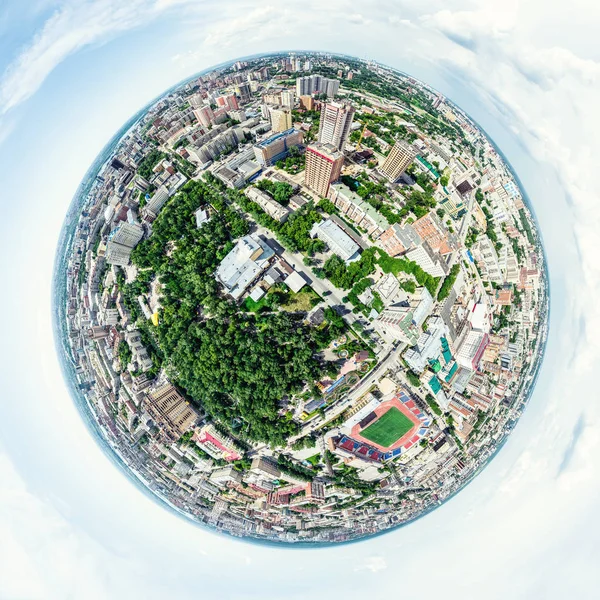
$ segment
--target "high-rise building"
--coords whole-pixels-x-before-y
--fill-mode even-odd
[[[201,94],[197,93],[196,94],[192,94],[188,99],[189,103],[192,108],[198,108],[204,105],[204,101],[202,97]]]
[[[304,95],[300,97],[299,98],[299,99],[301,107],[307,110],[313,110],[315,103],[315,102],[312,96],[308,95]]]
[[[337,150],[343,150],[344,146],[349,134],[355,110],[351,105],[333,102],[331,103],[324,103],[321,108],[321,112],[318,139],[320,143],[333,145]]]
[[[133,248],[109,241],[107,244],[105,256],[107,263],[119,266],[126,266],[129,264],[131,253]]]
[[[146,395],[145,403],[145,407],[154,420],[156,425],[172,440],[177,440],[191,427],[196,420],[198,415],[174,386],[167,384],[152,392]]]
[[[132,248],[143,238],[143,229],[138,223],[122,222],[109,234],[109,240]]]
[[[143,236],[143,229],[138,223],[122,222],[109,234],[105,258],[108,263],[113,265],[124,266],[128,265],[132,249],[139,243]]]
[[[309,95],[317,92],[324,93],[330,98],[334,97],[337,93],[339,88],[339,81],[336,79],[330,79],[316,74],[303,77],[296,78],[296,96]]]
[[[405,253],[421,243],[421,238],[410,224],[406,224],[402,226],[398,224],[393,224],[379,237],[378,242],[380,246],[391,256],[397,256]]]
[[[304,96],[311,95],[313,91],[311,88],[311,81],[312,83],[311,77],[308,76],[304,77],[298,77],[296,80],[296,96]]]
[[[456,362],[461,366],[471,370],[476,371],[484,351],[489,342],[489,338],[488,334],[483,332],[472,330],[463,339],[456,353]]]
[[[448,273],[448,269],[447,265],[440,255],[431,248],[427,241],[423,241],[423,243],[410,250],[406,254],[406,258],[416,263],[427,273],[435,277],[443,277]]]
[[[157,215],[169,197],[169,192],[165,185],[160,185],[153,195],[147,202],[146,209],[151,212],[155,215]]]
[[[250,471],[255,474],[270,479],[276,479],[280,477],[281,471],[275,462],[264,457],[255,456],[252,461]]]
[[[338,93],[339,87],[339,81],[336,79],[331,79],[323,78],[323,86],[322,93],[326,93],[328,98],[333,98]]]
[[[241,103],[248,103],[251,99],[251,88],[249,83],[245,82],[239,84],[236,88],[236,92],[240,98]]]
[[[270,117],[272,132],[277,133],[282,132],[288,130],[292,127],[292,120],[291,109],[283,107],[279,107],[277,108],[270,108]]]
[[[88,338],[95,340],[100,339],[104,339],[110,335],[110,331],[109,327],[105,326],[92,326],[87,329],[86,334]]]
[[[269,166],[286,157],[291,147],[302,144],[303,136],[301,131],[292,128],[288,130],[278,133],[255,145],[254,148],[256,159],[261,166]]]
[[[416,155],[414,148],[409,144],[399,139],[393,146],[380,169],[389,181],[396,181],[412,162]]]
[[[235,110],[239,109],[239,105],[235,94],[226,94],[216,98],[216,104],[220,107],[224,107],[228,110]]]
[[[193,111],[198,121],[205,127],[210,126],[214,121],[214,114],[210,106],[205,105]]]
[[[413,308],[404,304],[396,304],[384,309],[373,323],[374,328],[386,339],[403,341],[413,346],[418,339],[419,333],[417,328],[414,323],[413,314]]]
[[[305,184],[323,198],[327,197],[331,183],[339,179],[344,160],[344,156],[336,147],[329,144],[319,144],[309,145],[306,151]]]
[[[280,95],[281,99],[281,104],[285,107],[292,109],[294,105],[294,91],[290,89],[291,90],[283,90]]]

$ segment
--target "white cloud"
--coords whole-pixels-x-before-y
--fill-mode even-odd
[[[370,556],[365,559],[363,563],[355,567],[355,571],[369,571],[372,573],[378,573],[387,569],[388,569],[388,564],[384,556]]]
[[[8,67],[0,80],[0,114],[5,113],[26,100],[37,91],[53,70],[64,60],[84,47],[105,42],[113,36],[148,22],[170,9],[190,4],[194,0],[129,0],[125,3],[118,0],[71,0],[61,5],[44,24],[41,29]]]
[[[355,13],[348,16],[347,20],[351,23],[359,25],[366,25],[370,23],[371,21],[359,13]]]
[[[90,508],[90,520],[106,519],[107,538],[114,535],[117,551],[95,543],[73,525],[68,503],[64,516],[24,486],[5,461],[0,461],[0,548],[0,597],[89,597],[89,589],[109,597],[164,596],[177,585],[178,597],[194,597],[202,568],[202,587],[225,580],[229,598],[273,597],[297,584],[300,563],[311,570],[310,584],[323,596],[342,593],[348,598],[364,597],[366,583],[375,597],[386,597],[402,581],[413,595],[422,590],[422,577],[411,583],[411,575],[427,571],[427,592],[470,598],[594,597],[599,533],[595,518],[600,482],[598,467],[600,408],[594,400],[600,338],[598,235],[600,221],[596,177],[600,120],[597,115],[598,63],[562,38],[559,27],[548,44],[538,38],[538,17],[554,9],[546,3],[511,1],[500,8],[480,0],[454,0],[424,4],[370,1],[360,5],[361,19],[371,21],[363,30],[348,22],[356,9],[336,0],[326,6],[314,1],[267,5],[235,1],[213,6],[207,22],[198,3],[159,1],[113,2],[73,3],[55,13],[0,84],[1,106],[16,106],[39,89],[45,78],[62,60],[89,44],[103,43],[127,28],[136,28],[171,9],[185,8],[192,21],[178,22],[170,34],[185,40],[160,63],[138,66],[150,81],[161,70],[187,72],[235,56],[290,45],[332,49],[360,55],[359,49],[418,76],[424,64],[482,116],[485,127],[495,127],[530,190],[546,238],[555,298],[549,355],[534,401],[499,456],[468,488],[439,510],[398,532],[356,545],[311,553],[253,548],[204,534],[174,520],[164,511],[141,509],[134,495],[118,509],[136,528],[139,539],[112,524],[103,510]],[[47,177],[55,177],[52,193],[22,194],[31,207],[19,223],[5,198],[6,226],[19,232],[38,220],[41,206],[60,206],[72,189],[61,182],[70,151],[55,152],[54,139],[33,141],[48,165]],[[59,454],[32,436],[27,442],[36,452],[62,457],[55,469],[82,469],[80,452]],[[118,555],[123,547],[138,549],[149,569],[131,574],[140,588],[131,590],[126,570],[132,564]],[[39,115],[40,121],[57,118],[74,146],[93,143],[71,125],[67,107],[56,115]],[[23,422],[60,428],[63,423],[47,409],[41,419],[38,397]],[[10,339],[36,339],[35,327],[25,320],[21,331],[9,320],[2,333]],[[37,255],[26,262],[10,245],[11,263],[36,277]],[[286,597],[308,597],[310,590],[295,587]],[[0,423],[19,424],[7,407]],[[0,163],[18,167],[18,160],[7,152]],[[116,128],[96,106],[98,123]],[[110,486],[117,506],[123,493],[119,486]],[[32,281],[23,296],[36,297],[36,281]],[[40,385],[31,384],[23,397],[33,398]],[[266,578],[278,579],[273,589],[264,589]],[[83,575],[72,583],[69,568]],[[230,564],[241,572],[230,578]],[[547,585],[547,571],[553,574],[551,587]],[[58,400],[42,397],[54,407]],[[109,581],[102,575],[111,568]]]
[[[100,557],[104,552],[83,533],[78,531],[71,525],[51,506],[28,491],[24,483],[5,454],[0,454],[0,560],[0,598],[25,599],[64,597],[108,598],[102,574]]]

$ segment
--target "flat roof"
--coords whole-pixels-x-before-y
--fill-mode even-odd
[[[322,238],[329,246],[332,252],[339,255],[342,259],[347,260],[353,257],[360,249],[359,245],[355,242],[336,224],[330,219],[319,222],[313,226],[313,230],[318,235],[322,236]]]

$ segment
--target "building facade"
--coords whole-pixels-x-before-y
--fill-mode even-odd
[[[380,169],[382,173],[388,180],[393,182],[397,180],[413,161],[416,155],[414,148],[402,140],[398,140],[393,146]]]
[[[334,102],[330,103],[324,103],[321,108],[321,112],[318,139],[319,143],[330,144],[339,150],[343,150],[345,144],[350,132],[353,118],[355,111],[351,105]]]
[[[324,198],[328,197],[329,188],[331,183],[338,180],[341,174],[344,158],[342,154],[332,145],[315,144],[308,147],[306,151],[305,184],[311,189]]]

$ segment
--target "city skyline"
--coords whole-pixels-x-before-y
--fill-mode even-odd
[[[551,341],[539,385],[531,405],[514,436],[493,464],[461,496],[439,511],[398,534],[398,541],[414,544],[413,557],[405,557],[404,568],[416,567],[419,563],[413,561],[424,555],[426,545],[419,541],[419,532],[431,532],[435,526],[455,539],[458,529],[452,527],[446,519],[456,515],[455,510],[462,516],[458,520],[462,539],[469,539],[475,548],[480,538],[474,530],[491,532],[489,522],[498,522],[498,527],[492,529],[497,535],[496,542],[500,549],[512,548],[501,526],[508,524],[503,520],[505,513],[497,503],[501,500],[520,500],[512,509],[510,517],[518,522],[522,531],[540,535],[542,531],[538,518],[540,504],[534,500],[544,498],[542,515],[547,518],[559,511],[576,532],[581,532],[581,521],[572,514],[574,498],[569,490],[596,485],[595,473],[582,453],[582,447],[592,451],[595,445],[593,431],[588,424],[593,423],[595,415],[593,406],[573,398],[571,410],[567,412],[555,399],[566,391],[560,389],[562,383],[554,387],[544,383],[544,378],[553,373],[558,377],[569,364],[577,366],[577,385],[583,385],[588,375],[586,370],[596,350],[593,345],[584,350],[580,345],[587,328],[588,335],[594,331],[594,321],[585,304],[587,294],[575,297],[572,290],[577,286],[584,290],[595,289],[596,281],[591,270],[583,277],[579,268],[580,264],[570,246],[561,240],[571,239],[574,214],[561,195],[561,189],[566,188],[575,206],[584,207],[580,189],[589,189],[583,165],[579,164],[562,173],[555,169],[556,163],[547,163],[553,154],[539,149],[523,124],[528,120],[542,139],[550,139],[545,137],[548,131],[555,131],[558,139],[562,139],[566,148],[574,150],[574,141],[558,123],[550,118],[553,114],[545,100],[538,93],[539,88],[523,79],[524,75],[516,70],[496,41],[489,39],[485,44],[499,52],[493,55],[508,67],[502,76],[505,86],[499,86],[497,79],[491,77],[486,88],[482,88],[477,80],[469,77],[469,71],[476,76],[478,68],[488,59],[481,57],[471,71],[462,68],[462,50],[443,37],[448,47],[455,49],[456,53],[450,53],[444,76],[435,75],[430,63],[412,64],[405,55],[399,54],[397,66],[430,83],[457,101],[459,105],[478,120],[507,155],[522,179],[535,207],[549,255],[553,294]],[[7,191],[11,196],[21,190],[28,198],[45,197],[54,199],[52,206],[37,204],[45,227],[32,221],[40,255],[34,257],[32,250],[26,249],[18,263],[6,265],[6,276],[14,279],[24,266],[29,270],[39,260],[39,270],[32,271],[40,274],[36,281],[24,282],[25,305],[35,320],[34,328],[21,320],[14,322],[38,341],[40,346],[51,349],[42,361],[33,354],[29,360],[45,378],[48,392],[55,400],[49,405],[58,410],[72,427],[65,440],[76,440],[94,466],[99,480],[111,485],[121,500],[112,504],[109,498],[101,501],[85,494],[85,504],[89,513],[99,515],[111,505],[114,509],[127,498],[139,504],[145,516],[136,524],[135,518],[128,524],[122,521],[123,531],[143,536],[142,524],[150,514],[155,518],[157,530],[166,539],[177,534],[181,544],[196,538],[196,534],[186,533],[186,528],[171,518],[159,519],[160,511],[139,497],[139,493],[115,473],[111,464],[104,467],[105,458],[87,442],[88,432],[76,433],[80,423],[79,418],[72,408],[52,359],[52,343],[48,334],[46,302],[39,295],[39,285],[48,290],[52,253],[62,219],[71,196],[88,165],[112,132],[142,105],[176,79],[159,81],[155,78],[143,88],[139,87],[119,106],[111,106],[98,123],[86,132],[88,143],[67,127],[72,120],[81,118],[95,106],[93,97],[94,87],[90,88],[85,111],[72,104],[67,114],[60,104],[67,106],[68,94],[75,90],[70,86],[60,92],[56,84],[65,82],[81,65],[81,55],[71,57],[40,91],[40,96],[31,96],[28,104],[21,104],[16,108],[17,96],[4,100],[14,107],[3,121],[4,150],[9,141],[13,152],[25,150],[23,144],[38,141],[30,124],[16,122],[17,118],[33,114],[29,111],[52,108],[56,125],[64,128],[64,144],[61,140],[54,145],[55,153],[66,152],[69,146],[82,149],[68,170],[54,156],[46,168],[43,164],[39,172],[46,175],[46,190],[21,177],[17,186],[14,176],[25,174],[8,154],[2,168],[8,185]],[[18,474],[5,460],[6,482],[10,481],[11,491],[20,490],[35,506],[51,511],[48,515],[68,531],[72,531],[68,522],[77,522],[77,548],[83,548],[90,561],[83,564],[70,544],[62,541],[69,538],[59,537],[58,542],[75,564],[86,565],[98,597],[107,596],[109,590],[135,589],[130,574],[122,566],[126,562],[115,562],[118,583],[109,584],[98,577],[99,565],[93,557],[114,558],[113,550],[107,552],[108,537],[86,521],[74,498],[82,498],[81,493],[75,495],[68,478],[54,472],[54,484],[50,480],[50,476],[31,475],[33,456],[28,452],[19,455],[11,454],[11,459],[18,467]],[[378,572],[378,585],[393,585],[393,560],[395,544],[392,537],[383,536],[391,541],[382,546],[372,543],[355,545],[345,556],[335,552],[330,555],[330,560],[346,569],[362,569],[350,573],[350,580],[357,586],[359,573],[364,575],[373,585],[373,570]],[[532,40],[539,61],[534,70],[526,71],[529,75],[538,74],[540,84],[548,86],[549,97],[556,99],[563,95],[578,94],[578,101],[585,111],[587,92],[593,84],[578,78],[579,68],[585,69],[585,63],[572,62],[575,71],[567,83],[553,77],[553,71],[544,71],[544,42],[537,37]],[[563,562],[556,571],[559,579],[551,589],[542,588],[543,577],[538,563],[531,565],[528,573],[517,571],[518,578],[511,583],[502,583],[501,589],[525,596],[526,591],[545,589],[548,597],[560,594],[561,586],[574,583],[574,576]],[[36,407],[36,413],[48,417],[53,414],[43,405],[33,404],[33,383],[24,382],[25,392],[21,405],[13,408],[12,414],[7,415],[3,427],[3,440],[6,448],[15,447],[19,418]],[[541,555],[539,547],[535,549],[527,545],[519,549],[517,557],[532,559],[543,556],[553,564],[557,556],[553,548],[561,541],[573,540],[572,535],[559,528],[547,534],[547,548]],[[13,568],[13,572],[36,574],[31,578],[32,584],[42,577],[55,596],[62,594],[58,590],[72,589],[84,583],[77,580],[70,583],[57,571],[53,578],[47,578],[42,567],[34,562],[28,572]],[[37,452],[37,461],[44,463],[52,456],[68,462],[68,450],[52,432],[43,433],[35,418],[29,421],[31,429],[37,439],[54,442],[47,458]],[[586,224],[576,221],[581,254],[586,265],[593,242]],[[24,356],[25,346],[18,336],[14,335],[13,356],[7,357],[5,366],[7,374],[19,372],[17,358]],[[272,555],[252,551],[253,558],[243,544],[240,550],[229,549],[229,563],[245,565],[246,556],[251,560]],[[575,55],[586,56],[588,50],[578,41],[566,30],[562,39],[565,47],[572,49],[566,60]],[[473,21],[461,21],[462,43],[483,44],[477,33],[473,33]],[[118,41],[89,52],[88,58],[112,60],[111,51],[121,51]],[[503,26],[514,32],[526,32],[531,22],[525,14],[519,24],[504,21]],[[512,87],[512,82],[522,82],[531,96],[526,103]],[[535,489],[525,481],[525,477],[533,462],[538,466]],[[37,495],[42,489],[49,490],[57,502],[38,504]],[[591,582],[589,578],[578,578],[576,586],[580,596],[584,597]],[[562,420],[564,436],[548,438],[551,428],[556,426],[558,417]],[[16,597],[18,589],[14,575],[10,572],[3,580]],[[577,549],[578,555],[585,565],[590,546],[585,540]],[[497,571],[491,566],[478,562],[483,578],[494,576]],[[24,222],[26,211],[13,202],[15,222]],[[586,496],[580,494],[575,502],[585,516],[588,506]],[[137,573],[147,574],[146,567],[141,561],[127,563]],[[223,52],[195,68],[189,68],[189,73],[218,62]],[[57,132],[42,122],[35,133],[39,136]],[[214,553],[225,547],[217,538],[208,535]],[[5,300],[6,314],[19,314],[10,298]],[[109,71],[101,69],[96,76],[103,82],[112,81]],[[571,113],[565,108],[562,119],[565,128],[573,123]],[[334,588],[324,572],[320,580],[325,590]],[[18,244],[15,234],[7,232],[4,244]],[[170,580],[172,586],[180,585],[180,591],[185,589],[185,576],[181,573],[181,581]],[[493,502],[488,491],[499,486],[499,500]],[[59,185],[51,179],[54,169],[63,174]],[[467,556],[475,556],[469,545],[459,546]],[[231,50],[231,57],[251,53],[240,47],[240,51]],[[582,133],[578,141],[585,147],[589,145],[589,138]],[[242,597],[243,590],[233,588],[230,593],[231,597]],[[70,462],[75,473],[84,474],[73,458]],[[511,105],[507,113],[497,112],[497,106]],[[94,532],[94,540],[80,533],[81,529]],[[542,125],[537,115],[543,114],[551,119]],[[32,88],[20,88],[20,98],[29,93]],[[377,14],[373,12],[371,27],[377,28]],[[441,581],[434,578],[431,585],[441,590]],[[562,345],[567,357],[563,360],[557,349]],[[315,40],[307,44],[293,44],[300,46],[320,46]],[[561,19],[556,10],[546,19]],[[557,449],[551,455],[545,452],[550,444]],[[46,536],[50,533],[42,527],[35,533]],[[407,35],[411,35],[410,24],[398,24],[406,29]],[[16,560],[18,553],[14,553],[13,566],[26,564]],[[41,448],[34,438],[29,444],[31,448]],[[24,475],[28,479],[27,489],[20,483]],[[348,50],[339,41],[334,41],[341,51]],[[152,581],[159,583],[159,574],[152,574]],[[176,48],[182,55],[187,51],[182,45]],[[384,63],[392,62],[383,55],[378,58]],[[449,75],[452,66],[460,78]],[[478,90],[472,98],[465,89],[474,90]],[[125,549],[128,544],[121,539],[119,547]],[[19,143],[14,134],[18,131],[23,141]],[[531,160],[531,154],[536,154],[541,162]],[[417,16],[409,17],[408,22],[417,22]],[[536,460],[536,448],[538,456],[544,456],[544,461]],[[538,201],[542,196],[546,198],[546,205]],[[552,215],[545,209],[545,205],[552,208]],[[204,560],[214,566],[213,558]],[[544,425],[540,427],[539,418],[544,418]],[[7,176],[11,167],[15,175]],[[56,504],[62,508],[60,512],[55,511]],[[300,597],[302,593],[296,588],[295,594]],[[572,186],[576,178],[579,183],[577,187]],[[482,594],[484,589],[480,583],[478,588]],[[586,211],[591,210],[593,215],[593,207],[587,206]],[[587,324],[584,328],[581,324],[584,318]],[[579,360],[571,362],[573,356],[577,356]],[[501,95],[490,95],[490,90]],[[367,27],[369,38],[373,35]],[[49,418],[45,422],[57,422]],[[66,522],[64,514],[70,515]],[[36,556],[30,548],[31,557]],[[5,56],[12,56],[15,50]],[[596,121],[589,121],[595,127]],[[101,540],[101,550],[97,540]],[[54,471],[47,469],[48,474]]]
[[[314,90],[316,110],[302,112],[287,87],[294,60],[285,54],[237,62],[194,79],[159,99],[117,144],[80,193],[76,230],[67,225],[71,245],[61,249],[57,287],[58,330],[65,328],[66,376],[73,378],[110,446],[156,493],[190,517],[236,535],[291,541],[347,541],[358,526],[365,536],[413,519],[452,494],[485,464],[521,414],[540,363],[546,336],[545,264],[537,233],[508,168],[469,118],[423,84],[368,61],[306,53],[301,62],[341,78],[337,102]],[[306,370],[301,381],[280,389],[275,405],[288,411],[274,428],[246,408],[232,418],[235,428],[216,416],[208,381],[195,383],[204,400],[189,394],[189,385],[167,373],[186,371],[166,351],[165,318],[198,299],[166,295],[163,280],[146,269],[161,262],[149,244],[164,231],[165,217],[181,223],[176,246],[162,238],[174,260],[171,273],[177,277],[177,255],[189,245],[203,247],[206,230],[214,243],[223,243],[223,231],[214,227],[224,217],[231,229],[229,245],[235,244],[214,273],[232,303],[218,294],[205,299],[199,326],[213,327],[221,311],[254,312],[263,332],[270,328],[260,309],[285,316],[284,298],[310,307],[292,310],[298,329],[320,322],[316,348],[308,337],[299,345],[327,365],[314,382]],[[178,434],[169,412],[155,411],[154,393],[162,396],[166,379],[182,386],[195,410],[188,409]],[[394,410],[402,411],[414,425],[382,444],[364,437],[359,429]],[[252,91],[239,101],[244,107],[241,123],[238,103],[222,116],[190,115],[189,104],[208,106],[246,78]],[[295,143],[279,144],[282,135],[263,106],[289,94],[295,126],[284,135]],[[378,239],[403,221],[411,242],[391,256],[384,253]],[[342,282],[339,260],[361,266],[374,277]],[[181,207],[195,197],[204,198],[195,212],[200,238],[189,229]],[[208,161],[196,158],[231,131],[238,144],[227,144]],[[270,402],[260,387],[265,375],[254,376],[253,405]],[[400,100],[364,94],[363,87],[393,89]],[[221,427],[221,442],[207,442],[199,427]],[[256,457],[274,465],[275,477],[249,467]],[[129,243],[127,260],[114,260],[110,244]],[[410,266],[398,280],[380,260]],[[231,379],[245,376],[228,370],[215,392],[221,397]],[[103,339],[87,333],[90,322],[110,327]],[[271,147],[275,153],[262,170],[254,160]],[[269,385],[274,388],[286,367],[275,355],[264,359],[279,363],[279,375]],[[251,340],[255,337],[252,318],[243,326]],[[366,265],[377,259],[387,275]],[[426,106],[429,121],[413,111]],[[226,449],[233,444],[239,451],[234,460]],[[322,492],[317,500],[310,495],[314,485]],[[288,248],[279,251],[273,234]],[[292,359],[300,370],[310,363]],[[238,388],[228,391],[235,398],[244,392]],[[274,432],[287,426],[288,438]],[[270,440],[272,454],[260,445]],[[234,205],[242,209],[231,222]],[[529,325],[539,320],[538,335]]]

